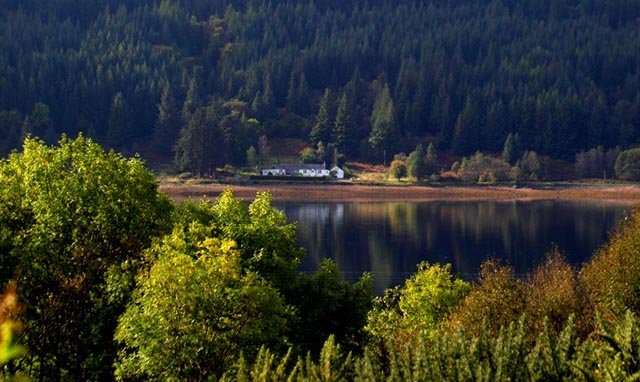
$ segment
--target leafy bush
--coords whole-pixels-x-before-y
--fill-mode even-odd
[[[491,182],[507,180],[509,178],[510,168],[509,164],[501,159],[491,157],[478,151],[474,155],[469,158],[465,157],[462,162],[458,171],[458,175],[465,181],[482,182]]]
[[[580,284],[587,302],[587,312],[591,312],[591,319],[594,312],[602,314],[605,321],[610,322],[616,318],[622,317],[625,311],[629,309],[636,314],[640,313],[640,211],[634,210],[631,215],[626,217],[619,223],[619,227],[612,234],[608,243],[598,250],[589,262],[582,267],[579,277]]]
[[[570,316],[580,313],[581,303],[581,297],[578,290],[576,276],[572,267],[558,251],[555,249],[547,255],[545,262],[534,270],[526,281],[525,290],[525,297],[526,305],[525,310],[528,321],[532,327],[532,331],[536,333],[543,330],[542,324],[546,318],[550,326],[558,334],[565,326]]]
[[[391,176],[398,180],[407,176],[407,168],[405,162],[399,160],[395,160],[391,162],[389,172]]]
[[[313,354],[318,354],[327,338],[331,335],[349,352],[361,352],[366,342],[366,336],[364,329],[367,319],[367,315],[372,306],[373,294],[373,276],[365,273],[358,282],[354,283],[340,281],[340,275],[337,265],[329,259],[324,259],[320,265],[320,269],[312,275],[300,274],[292,282],[292,287],[285,291],[289,303],[296,307],[298,314],[297,319],[290,324],[289,332],[291,342],[296,345],[296,350],[304,352],[309,351]]]
[[[519,318],[524,311],[525,305],[525,295],[522,281],[516,278],[513,268],[502,265],[497,260],[488,260],[481,265],[478,282],[472,286],[470,291],[457,307],[453,309],[447,324],[454,329],[462,327],[469,333],[483,333],[483,325],[487,325],[491,335],[498,333],[501,327],[506,326]]]
[[[456,306],[469,290],[469,285],[462,280],[454,277],[451,273],[451,265],[430,264],[422,261],[418,266],[418,270],[402,287],[387,290],[382,298],[378,298],[373,309],[369,312],[368,323],[366,328],[371,337],[370,342],[376,355],[382,355],[384,346],[389,344],[398,348],[403,348],[411,344],[415,345],[420,338],[436,335],[443,319],[452,308]]]
[[[158,259],[148,272],[141,275],[135,298],[120,318],[114,339],[126,345],[117,364],[117,380],[143,379],[150,380],[206,380],[213,377],[218,378],[233,364],[241,352],[251,359],[262,344],[278,350],[284,343],[284,331],[291,313],[278,292],[257,273],[242,270],[240,257],[232,241],[215,239],[211,235],[211,229],[198,223],[192,223],[184,230],[178,227],[160,243],[150,249],[149,257]]]
[[[414,328],[415,333],[428,334],[437,329],[440,322],[452,308],[458,304],[469,291],[469,285],[461,279],[454,277],[451,273],[451,264],[442,265],[438,264],[431,265],[425,262],[418,264],[418,271],[406,281],[401,291],[399,302],[399,307],[403,314],[404,327]]]

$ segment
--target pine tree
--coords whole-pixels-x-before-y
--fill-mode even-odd
[[[310,140],[313,145],[317,145],[320,142],[327,142],[329,139],[331,131],[332,111],[332,97],[330,89],[326,88],[323,96],[320,102],[319,110],[316,116],[315,123],[310,133]]]
[[[194,78],[192,78],[189,83],[189,87],[187,93],[183,106],[181,113],[183,125],[188,125],[192,116],[196,109],[202,105],[202,102],[200,96],[200,91],[197,80]]]
[[[372,149],[379,154],[383,154],[383,160],[386,161],[386,152],[393,152],[394,140],[397,136],[397,131],[394,102],[391,98],[389,87],[385,84],[376,97],[370,119],[371,125],[371,132],[368,141]]]
[[[349,100],[347,99],[347,95],[345,92],[341,97],[338,103],[335,121],[331,137],[332,141],[341,152],[345,152],[351,145],[352,141],[351,137],[353,133],[353,119],[351,113]]]
[[[131,112],[121,92],[118,92],[114,97],[111,106],[109,114],[107,136],[106,135],[107,145],[118,150],[122,150],[124,146],[130,143],[132,123],[131,116]]]
[[[470,154],[476,150],[478,145],[478,132],[481,128],[482,125],[480,113],[477,103],[473,97],[469,95],[465,103],[465,107],[459,115],[457,119],[454,132],[453,147],[454,150],[457,154],[464,155]]]
[[[33,107],[30,117],[30,126],[32,135],[40,138],[48,142],[52,142],[56,139],[52,121],[50,109],[48,105],[38,101]]]
[[[219,148],[223,146],[223,138],[213,112],[207,108],[198,108],[193,114],[188,125],[180,131],[180,135],[175,148],[175,166],[181,171],[191,171],[194,176],[203,176],[209,174],[215,170],[216,165],[222,164],[222,152]]]
[[[258,160],[257,156],[257,152],[254,146],[250,146],[250,147],[247,151],[246,159],[247,165],[253,167],[257,166]]]
[[[429,143],[426,154],[424,158],[425,166],[425,174],[430,175],[434,174],[438,172],[437,165],[438,157],[437,152],[433,143]]]
[[[509,133],[505,141],[502,153],[502,160],[510,164],[514,165],[520,158],[522,154],[522,145],[518,133],[515,134]]]
[[[180,128],[180,117],[174,96],[170,85],[168,82],[163,89],[160,103],[158,106],[158,117],[153,137],[154,151],[161,155],[166,155],[171,152],[171,148],[175,144]]]

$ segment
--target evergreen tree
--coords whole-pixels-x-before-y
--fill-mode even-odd
[[[271,152],[271,147],[270,147],[268,139],[266,135],[261,135],[258,140],[258,153],[260,160],[260,164],[264,164],[266,160],[270,158]]]
[[[49,106],[41,102],[37,102],[33,107],[29,120],[30,132],[33,136],[41,138],[47,142],[52,143],[55,141],[55,132],[53,127],[53,123],[51,119],[51,114]]]
[[[202,102],[200,96],[200,91],[199,87],[198,82],[194,76],[189,82],[189,86],[184,103],[182,109],[181,114],[184,126],[188,125],[192,116],[196,109],[202,105]]]
[[[216,165],[222,164],[222,156],[221,149],[223,142],[223,138],[214,115],[205,108],[198,108],[193,114],[187,127],[183,128],[180,132],[180,136],[175,147],[175,165],[179,171],[189,171],[195,176],[200,176],[211,175],[215,170]]]
[[[522,152],[522,145],[518,133],[515,134],[509,133],[505,141],[502,153],[502,160],[510,164],[514,165],[517,160],[520,159]]]
[[[106,138],[108,146],[120,150],[131,143],[132,129],[132,120],[131,111],[124,98],[122,92],[118,92],[114,97],[110,109],[108,123],[108,128]]]
[[[170,85],[168,82],[163,89],[160,103],[158,106],[158,117],[153,137],[154,151],[160,155],[166,156],[170,153],[172,148],[176,141],[180,128],[181,123],[177,105]]]
[[[353,121],[351,113],[349,109],[350,106],[345,92],[340,98],[337,108],[336,117],[331,136],[331,140],[340,151],[343,152],[352,145],[352,141],[350,138],[353,133]]]
[[[454,151],[458,154],[465,155],[469,154],[477,150],[479,134],[478,133],[482,127],[482,119],[480,110],[476,101],[470,94],[466,100],[464,108],[457,118],[454,134],[453,147]]]
[[[250,146],[250,147],[247,151],[246,159],[247,165],[248,165],[252,167],[256,167],[258,163],[258,159],[256,150],[254,146]]]
[[[385,162],[387,152],[392,152],[395,145],[394,141],[397,137],[397,130],[395,113],[395,109],[388,85],[385,84],[376,97],[370,119],[371,125],[371,132],[369,136],[368,141],[372,149],[378,154],[382,154]]]
[[[438,170],[437,165],[438,159],[438,155],[434,145],[431,142],[427,148],[426,154],[424,158],[425,166],[425,175],[431,175],[436,174]]]
[[[332,109],[332,97],[330,89],[326,88],[323,96],[320,101],[319,110],[316,116],[315,123],[310,133],[310,140],[313,145],[316,145],[320,142],[328,142],[331,134],[332,126],[331,121],[335,119],[331,118],[333,114]]]

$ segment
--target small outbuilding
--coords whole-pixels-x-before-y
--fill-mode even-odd
[[[334,178],[339,179],[344,179],[344,170],[337,166],[334,166],[330,171],[330,173]]]

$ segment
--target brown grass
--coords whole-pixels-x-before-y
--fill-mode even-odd
[[[552,200],[599,201],[616,202],[640,206],[640,186],[565,186],[548,189],[518,188],[503,186],[482,186],[474,187],[452,186],[435,187],[421,186],[384,186],[352,184],[345,182],[332,184],[264,184],[242,185],[208,184],[161,184],[160,189],[176,201],[191,198],[215,198],[228,187],[232,189],[236,197],[247,200],[253,199],[258,191],[269,191],[275,200],[298,201],[319,201],[336,202],[345,201],[358,202],[469,201]]]

